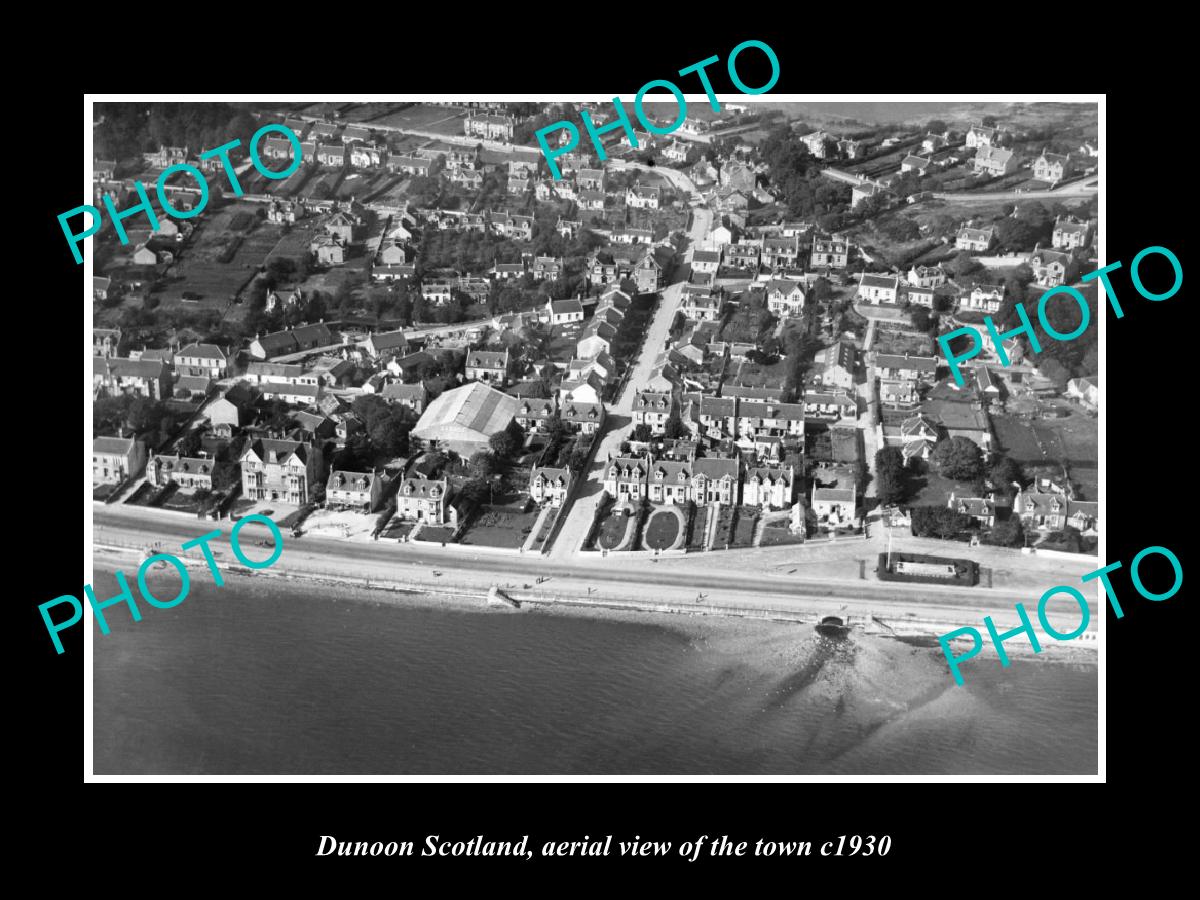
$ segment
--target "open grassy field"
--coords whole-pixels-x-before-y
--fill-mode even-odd
[[[463,134],[463,125],[466,115],[461,110],[432,104],[417,104],[402,110],[390,112],[371,120],[372,125],[384,125],[396,128],[410,128],[444,134]]]

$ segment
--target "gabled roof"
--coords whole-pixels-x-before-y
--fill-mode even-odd
[[[100,454],[119,454],[124,455],[129,453],[135,442],[133,438],[124,438],[112,436],[101,436],[93,439],[93,453]]]
[[[190,358],[200,358],[218,360],[223,363],[227,361],[228,357],[217,345],[197,343],[191,343],[178,351],[175,355],[177,359],[185,357]]]

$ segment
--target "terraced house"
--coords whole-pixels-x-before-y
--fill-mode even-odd
[[[306,442],[272,438],[261,438],[248,443],[240,459],[243,482],[243,494],[247,499],[280,501],[296,505],[302,505],[309,502],[312,488],[321,470],[321,453],[319,448]]]
[[[136,360],[112,356],[92,356],[94,392],[98,395],[103,392],[113,396],[131,394],[158,400],[169,396],[168,370],[163,360],[149,359]]]
[[[610,456],[605,473],[604,489],[619,502],[626,500],[636,501],[646,495],[646,476],[649,469],[649,455],[644,457]]]

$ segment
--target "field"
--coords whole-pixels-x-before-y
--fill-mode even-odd
[[[249,280],[278,242],[282,232],[281,226],[271,225],[257,218],[258,205],[235,203],[204,217],[188,244],[181,251],[178,260],[169,270],[167,285],[161,295],[164,305],[181,303],[184,290],[199,295],[196,307],[223,308]],[[227,262],[220,261],[235,242],[237,247]],[[248,230],[238,231],[235,226],[252,225]]]
[[[444,134],[463,135],[463,122],[466,116],[461,110],[430,104],[419,104],[403,110],[389,113],[371,121],[371,125],[379,125],[397,128],[408,128]]]

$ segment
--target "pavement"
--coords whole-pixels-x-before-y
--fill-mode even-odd
[[[352,542],[307,535],[299,539],[285,535],[283,554],[267,574],[287,573],[381,583],[420,591],[485,593],[491,587],[540,591],[546,597],[609,599],[699,607],[701,594],[707,604],[752,609],[776,609],[825,615],[834,614],[979,626],[983,615],[990,614],[1003,627],[1018,623],[1014,602],[1034,603],[1052,585],[1078,585],[1080,575],[1097,567],[1093,562],[1039,558],[1000,548],[955,548],[955,553],[977,559],[994,572],[981,586],[965,587],[878,582],[872,577],[878,542],[855,539],[820,544],[697,553],[677,558],[605,559],[580,556],[567,561],[527,554],[480,553],[463,546],[454,550],[386,541]],[[222,535],[211,542],[219,568],[225,569],[234,558],[228,542],[232,522],[199,522],[193,517],[157,510],[95,506],[95,543],[139,549],[161,541],[160,551],[202,560],[197,549],[185,554],[174,548],[216,528]],[[946,543],[895,535],[895,550],[931,549],[945,556]],[[251,525],[242,543],[252,560],[262,553],[252,541],[267,536],[261,526]],[[119,565],[131,571],[133,559]]]

